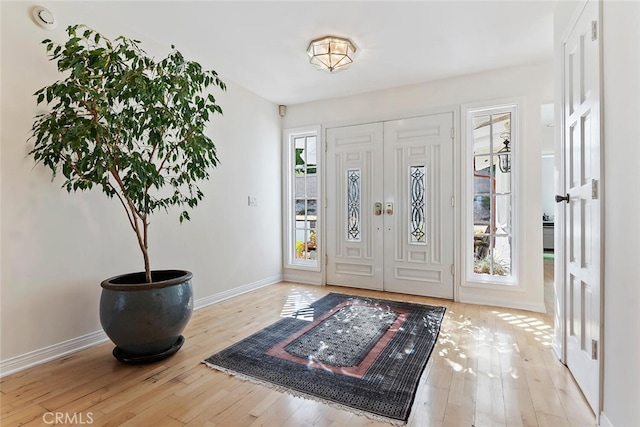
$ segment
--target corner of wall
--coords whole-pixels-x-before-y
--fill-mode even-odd
[[[603,411],[600,414],[600,421],[599,426],[602,427],[614,427],[614,426]]]

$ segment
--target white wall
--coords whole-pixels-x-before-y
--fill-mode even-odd
[[[554,199],[555,193],[555,159],[554,155],[555,147],[554,104],[543,104],[541,109],[542,123],[541,129],[542,171],[542,212],[548,214],[550,217],[555,215],[556,204]]]
[[[554,197],[555,197],[555,159],[553,155],[542,155],[542,209],[541,214],[547,214],[551,219],[555,214],[556,205]]]
[[[637,426],[640,421],[640,274],[638,268],[640,237],[640,134],[638,126],[640,115],[640,2],[603,1],[603,47],[604,109],[604,204],[605,208],[604,271],[604,333],[605,346],[604,363],[604,386],[603,413],[613,427]]]
[[[554,131],[555,127],[554,123],[555,117],[555,107],[553,103],[546,104],[543,104],[541,108],[541,118],[542,122],[541,135],[542,146],[541,147],[542,155],[553,155],[555,150],[555,133]]]
[[[508,290],[461,287],[459,291],[460,300],[544,311],[543,294],[541,200],[541,150],[540,131],[541,127],[540,106],[553,97],[553,70],[551,62],[496,71],[403,87],[343,98],[289,106],[283,125],[287,128],[318,124],[354,123],[401,118],[439,111],[454,111],[459,121],[460,105],[507,98],[522,97],[525,103],[523,111],[524,119],[523,143],[520,153],[523,161],[522,180],[524,197],[519,197],[522,215],[520,232],[522,253],[519,282],[522,286],[520,293]],[[455,155],[460,155],[459,147]]]
[[[142,259],[134,236],[117,201],[107,199],[98,191],[70,195],[60,188],[60,181],[51,182],[50,173],[27,156],[27,140],[33,117],[37,112],[33,92],[57,79],[55,64],[47,61],[40,41],[45,38],[61,39],[66,23],[53,32],[44,32],[29,20],[29,2],[2,3],[1,131],[0,135],[1,165],[1,251],[0,362],[99,331],[98,306],[101,281],[109,276],[143,269]],[[183,268],[194,272],[195,301],[213,301],[217,295],[229,295],[236,291],[279,281],[282,275],[281,238],[281,125],[276,106],[230,81],[227,92],[216,97],[224,111],[224,116],[215,117],[209,131],[217,146],[221,165],[213,171],[211,180],[200,186],[206,197],[191,215],[192,221],[179,225],[177,211],[159,214],[151,220],[150,252],[152,268]],[[258,207],[247,207],[247,196],[257,197]],[[215,63],[215,58],[189,58]],[[99,30],[110,35],[103,25]]]

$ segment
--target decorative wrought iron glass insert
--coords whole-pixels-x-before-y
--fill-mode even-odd
[[[410,166],[409,182],[410,182],[409,188],[410,192],[409,203],[410,203],[409,210],[410,215],[409,222],[410,243],[422,243],[426,242],[426,181],[425,166]]]
[[[360,169],[347,169],[347,241],[360,241],[361,233],[361,199],[360,195],[361,187],[361,173]]]

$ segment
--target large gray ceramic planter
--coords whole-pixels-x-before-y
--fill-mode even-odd
[[[185,341],[181,334],[190,319],[193,309],[192,272],[180,270],[161,270],[152,272],[153,283],[145,283],[145,273],[132,273],[113,277],[102,282],[102,292],[100,302],[100,320],[105,333],[116,345],[112,354],[120,361],[133,364],[148,363],[163,359],[176,353]]]

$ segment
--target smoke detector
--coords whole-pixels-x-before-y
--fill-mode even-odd
[[[56,28],[57,24],[55,17],[51,11],[44,7],[40,6],[32,7],[31,16],[36,25],[44,29],[49,30]]]

